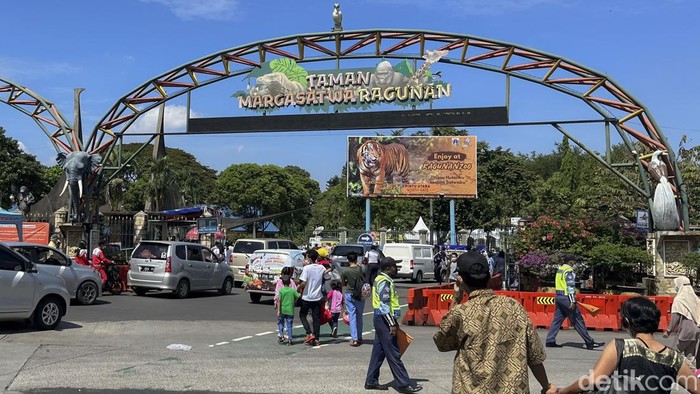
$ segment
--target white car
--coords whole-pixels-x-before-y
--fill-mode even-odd
[[[76,299],[80,304],[87,305],[93,304],[101,295],[102,281],[99,273],[90,267],[84,266],[76,263],[59,250],[45,245],[22,242],[6,242],[5,244],[15,251],[23,255],[38,266],[38,270],[54,274],[64,279],[68,291],[71,297]]]
[[[31,319],[37,328],[44,330],[53,329],[57,327],[63,317],[67,312],[70,301],[70,296],[67,290],[63,279],[48,272],[38,271],[35,265],[23,256],[0,243],[0,321]]]

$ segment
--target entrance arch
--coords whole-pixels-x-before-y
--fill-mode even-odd
[[[97,124],[83,144],[77,143],[73,145],[91,153],[108,153],[102,157],[112,158],[111,152],[128,132],[129,127],[144,113],[168,101],[197,89],[250,71],[275,58],[288,58],[300,63],[307,63],[334,60],[339,64],[340,60],[381,58],[390,59],[421,59],[426,49],[451,51],[439,63],[473,68],[502,74],[546,87],[578,99],[598,113],[605,122],[613,126],[629,151],[632,166],[636,166],[640,174],[640,182],[636,184],[625,177],[611,164],[573,138],[575,142],[651,203],[652,195],[648,170],[650,153],[661,149],[669,171],[669,182],[679,202],[683,229],[688,227],[688,199],[673,149],[646,107],[619,84],[604,74],[562,57],[510,43],[468,35],[422,30],[389,30],[379,29],[305,34],[282,37],[259,41],[213,53],[168,71],[139,86],[119,99]],[[112,177],[132,159],[117,155],[117,162],[101,168],[112,172]],[[557,130],[568,136],[562,125],[551,122]],[[65,145],[54,143],[57,149],[67,149]],[[62,130],[64,136],[75,134]],[[632,124],[633,121],[640,123],[641,127]],[[152,141],[159,131],[154,131]],[[640,151],[635,144],[644,148]]]

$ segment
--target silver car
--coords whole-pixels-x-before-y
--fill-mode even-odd
[[[210,249],[198,244],[182,242],[166,241],[142,241],[133,251],[130,261],[130,269],[128,273],[128,284],[137,295],[143,295],[150,290],[171,290],[177,298],[186,298],[191,291],[206,290],[217,290],[220,295],[230,295],[234,282],[234,275],[229,265],[222,259],[217,259]]]
[[[87,305],[94,304],[101,295],[102,281],[99,273],[90,267],[84,266],[76,263],[70,259],[62,252],[54,248],[45,245],[22,242],[6,242],[5,244],[15,251],[22,254],[34,263],[38,265],[38,270],[42,272],[47,272],[61,277],[65,282],[66,286],[71,298],[75,298],[80,304]]]
[[[36,266],[23,256],[4,245],[0,244],[0,321],[31,319],[39,329],[52,329],[56,328],[67,311],[70,303],[70,298],[63,279],[50,273],[37,270]]]

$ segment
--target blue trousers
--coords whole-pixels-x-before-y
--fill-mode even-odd
[[[278,337],[284,337],[284,331],[285,327],[287,331],[287,339],[291,341],[293,337],[292,333],[293,327],[293,315],[287,315],[281,314],[277,317],[278,331]]]
[[[374,315],[375,338],[371,354],[370,362],[365,383],[367,385],[374,385],[379,384],[379,378],[380,370],[385,358],[386,358],[395,381],[398,387],[404,387],[410,384],[409,377],[404,365],[400,358],[397,339],[396,336],[392,336],[388,325],[382,316]]]
[[[555,302],[556,308],[552,324],[551,325],[546,339],[546,343],[555,343],[557,335],[565,319],[568,318],[571,324],[575,329],[584,341],[586,345],[592,345],[595,341],[589,334],[587,330],[581,313],[577,304],[574,310],[569,309],[571,304],[568,296],[562,295],[557,295],[555,298]]]
[[[364,300],[356,300],[352,298],[352,293],[346,292],[344,296],[346,308],[348,312],[349,318],[350,333],[353,341],[362,340],[363,320]]]

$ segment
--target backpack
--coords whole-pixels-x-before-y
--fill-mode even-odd
[[[364,282],[364,280],[361,275],[355,282],[353,287],[353,291],[352,295],[353,299],[360,301],[368,298],[371,294],[371,287],[368,283]],[[362,281],[362,285],[358,287],[358,281]],[[362,273],[362,269],[360,267],[360,273]]]

